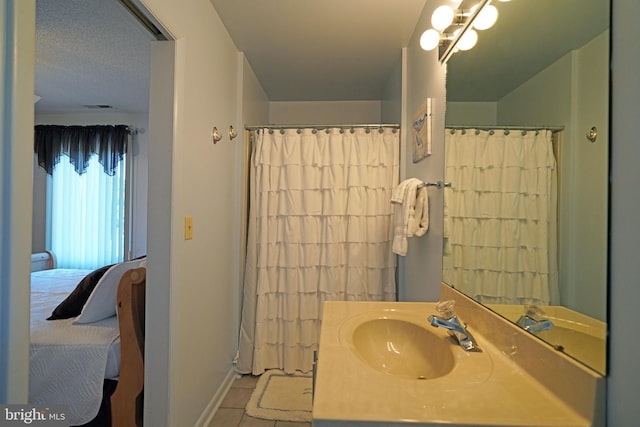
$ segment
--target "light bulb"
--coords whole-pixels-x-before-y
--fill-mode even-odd
[[[470,49],[474,47],[477,42],[478,38],[477,32],[472,29],[468,29],[461,37],[456,45],[460,50],[465,51]]]
[[[435,9],[432,15],[431,21],[433,26],[436,30],[442,31],[451,25],[453,21],[454,17],[454,11],[451,7],[446,5],[442,5]]]
[[[498,17],[498,11],[496,7],[492,5],[488,5],[483,8],[476,17],[473,22],[473,27],[479,30],[485,30],[489,28],[494,25]]]
[[[422,49],[428,51],[432,50],[439,45],[440,35],[435,29],[429,29],[422,34],[420,38],[420,45]]]

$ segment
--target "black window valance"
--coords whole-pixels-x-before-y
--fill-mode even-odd
[[[62,155],[67,155],[77,174],[83,174],[88,166],[90,158],[94,155],[98,155],[99,162],[103,167],[106,174],[112,177],[115,173],[115,169],[126,153],[129,130],[127,125],[62,126],[56,125],[35,125],[34,148],[38,158],[38,164],[51,175],[55,166],[59,162]]]

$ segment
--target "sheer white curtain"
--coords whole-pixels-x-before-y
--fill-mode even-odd
[[[396,295],[394,257],[391,251],[391,194],[398,182],[399,162],[398,130],[389,128],[370,130],[359,128],[343,130],[334,128],[317,131],[310,129],[262,130],[254,134],[251,171],[249,229],[239,356],[237,366],[238,372],[259,374],[268,369],[277,368],[290,372],[311,370],[314,352],[318,343],[324,300],[394,300]]]
[[[91,157],[87,170],[82,175],[78,174],[66,155],[55,167],[49,179],[49,190],[47,203],[48,226],[51,249],[56,255],[59,268],[81,268],[92,269],[124,260],[125,173],[126,169],[124,159],[120,161],[112,176],[107,175],[98,160],[98,156]]]
[[[558,302],[557,279],[557,188],[556,163],[553,151],[551,131],[510,131],[498,130],[492,131],[468,129],[464,130],[447,130],[445,138],[446,159],[445,180],[453,183],[453,188],[445,190],[445,232],[443,280],[482,302],[518,304],[526,303],[547,304]]]

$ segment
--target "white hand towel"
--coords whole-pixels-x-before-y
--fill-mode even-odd
[[[394,220],[393,224],[394,228],[392,247],[392,251],[397,254],[402,256],[406,255],[408,246],[407,237],[413,235],[417,228],[416,223],[416,214],[415,210],[418,188],[423,186],[423,182],[415,178],[411,178],[400,183],[393,193],[391,201],[394,205]],[[409,230],[412,230],[411,235]]]
[[[419,237],[423,235],[427,232],[429,225],[429,209],[427,188],[424,186],[420,186],[417,190],[415,205],[415,217],[413,223],[409,224],[413,227],[408,230],[408,237],[414,236]]]
[[[407,179],[407,180],[402,181],[394,190],[392,194],[391,203],[399,204],[403,203],[405,198],[405,194],[407,187],[411,181],[411,179]]]

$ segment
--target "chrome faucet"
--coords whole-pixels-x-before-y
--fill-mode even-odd
[[[550,329],[555,326],[550,320],[543,318],[544,312],[539,306],[528,304],[525,307],[525,314],[520,317],[516,323],[521,327],[530,333],[534,333]]]
[[[447,329],[449,334],[454,337],[462,348],[466,351],[481,351],[472,335],[467,329],[467,325],[462,325],[454,311],[455,301],[451,300],[448,300],[437,303],[436,309],[440,315],[439,316],[431,315],[428,318],[429,323],[435,327],[441,327]]]

